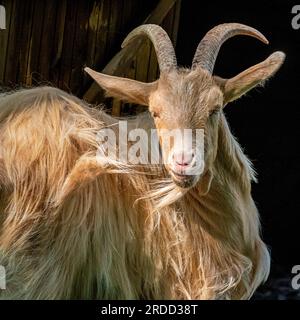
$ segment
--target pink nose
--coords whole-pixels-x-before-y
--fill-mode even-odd
[[[194,153],[192,151],[190,152],[174,152],[173,155],[173,159],[175,162],[177,166],[184,167],[188,166],[191,164],[194,157]]]

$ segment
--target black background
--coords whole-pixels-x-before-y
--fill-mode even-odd
[[[226,78],[233,76],[252,65],[262,61],[271,53],[278,50],[285,52],[287,57],[283,66],[275,76],[262,88],[255,89],[239,100],[227,105],[225,112],[233,133],[238,139],[247,154],[253,162],[257,172],[259,183],[253,185],[253,196],[261,215],[263,235],[265,242],[269,245],[272,254],[273,272],[279,267],[290,272],[293,265],[300,264],[300,248],[299,231],[300,227],[299,192],[299,155],[300,93],[299,89],[300,71],[300,31],[292,28],[291,21],[294,16],[291,12],[293,6],[300,3],[296,1],[201,1],[183,0],[177,47],[178,62],[184,66],[189,66],[198,43],[207,31],[215,25],[226,22],[237,22],[247,24],[261,31],[271,43],[267,46],[251,37],[238,36],[227,41],[222,47],[216,63],[215,74]]]

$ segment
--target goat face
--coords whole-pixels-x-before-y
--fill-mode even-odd
[[[196,70],[192,71],[183,69],[179,69],[162,76],[157,85],[157,89],[149,96],[149,110],[154,120],[160,141],[160,144],[165,165],[168,171],[176,184],[182,187],[187,188],[192,186],[196,183],[203,172],[211,166],[215,152],[219,114],[223,104],[223,94],[212,78],[207,72],[200,70]],[[179,140],[176,139],[176,133],[172,140],[170,137],[172,132],[179,133]]]
[[[269,43],[260,32],[250,27],[240,24],[230,23],[220,25],[210,30],[199,44],[194,57],[191,69],[181,69],[177,67],[175,52],[169,37],[163,29],[156,25],[142,25],[131,32],[124,41],[123,46],[128,44],[141,35],[149,37],[155,48],[160,69],[160,77],[157,81],[150,83],[144,83],[137,81],[98,73],[88,68],[85,69],[107,93],[110,96],[131,102],[149,106],[159,136],[161,148],[166,168],[176,184],[183,188],[189,188],[196,184],[200,177],[211,167],[217,152],[218,140],[218,126],[222,108],[228,103],[238,98],[254,87],[262,83],[275,73],[284,61],[285,55],[281,52],[275,52],[264,61],[250,68],[230,79],[223,79],[212,74],[217,55],[222,44],[231,37],[240,34],[252,36],[265,43]],[[174,131],[174,129],[182,133],[183,143],[164,143],[166,132]],[[204,135],[203,143],[197,143],[197,139],[192,138],[190,142],[185,141],[184,129],[190,129],[194,138],[194,131],[201,128]]]

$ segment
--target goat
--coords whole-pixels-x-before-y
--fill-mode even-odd
[[[248,299],[269,273],[269,253],[260,236],[259,216],[251,194],[251,180],[255,180],[254,169],[230,131],[222,108],[273,75],[284,61],[284,53],[276,52],[264,61],[228,80],[212,75],[215,61],[222,43],[232,36],[243,34],[255,37],[264,42],[266,38],[256,30],[245,25],[229,23],[217,26],[207,33],[197,48],[191,70],[178,68],[172,43],[164,30],[157,25],[143,25],[132,31],[124,41],[124,46],[139,36],[148,36],[155,47],[161,74],[157,81],[148,83],[102,74],[87,68],[86,70],[109,95],[124,100],[149,106],[149,113],[131,120],[133,126],[145,128],[153,127],[163,136],[163,129],[179,128],[204,129],[204,171],[191,175],[187,174],[194,160],[195,150],[175,149],[175,145],[161,146],[163,158],[171,158],[170,164],[139,167],[112,161],[104,166],[95,156],[99,146],[96,136],[99,130],[113,124],[116,120],[103,112],[90,107],[84,102],[56,88],[43,87],[20,91],[0,98],[0,198],[0,231],[0,264],[6,267],[7,289],[1,292],[3,298],[38,299]]]

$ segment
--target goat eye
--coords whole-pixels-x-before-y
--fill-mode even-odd
[[[158,112],[154,111],[151,113],[153,118],[159,118],[159,116]]]
[[[218,107],[214,108],[210,113],[210,116],[218,114],[220,110],[220,107]]]

